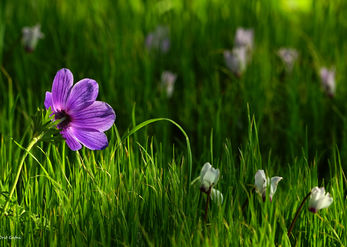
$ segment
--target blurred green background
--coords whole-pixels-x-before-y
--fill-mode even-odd
[[[347,146],[347,87],[346,83],[347,43],[347,0],[326,1],[322,0],[300,1],[256,0],[160,0],[120,0],[116,1],[98,0],[0,0],[0,143],[1,205],[12,183],[21,151],[11,138],[26,146],[31,135],[31,117],[43,104],[46,91],[50,91],[55,73],[62,67],[69,68],[74,75],[75,82],[86,77],[95,79],[99,84],[99,100],[107,102],[114,108],[117,116],[115,124],[122,137],[135,125],[150,118],[167,117],[177,122],[188,134],[193,154],[193,178],[197,177],[203,163],[209,161],[221,170],[222,177],[218,188],[224,194],[225,202],[220,209],[211,205],[210,224],[201,221],[199,208],[203,208],[204,199],[188,178],[185,139],[181,132],[172,125],[161,123],[141,130],[121,146],[117,146],[116,127],[106,133],[111,144],[106,150],[94,152],[84,149],[79,153],[71,152],[63,143],[43,144],[33,151],[41,165],[29,157],[16,191],[17,201],[10,202],[14,217],[1,218],[0,233],[22,234],[27,243],[44,245],[106,245],[143,246],[160,245],[231,246],[235,242],[243,246],[290,246],[292,242],[299,246],[341,246],[345,239],[345,201]],[[312,187],[319,185],[327,186],[335,201],[322,217],[314,217],[306,212],[296,226],[293,237],[287,239],[287,228],[302,198]],[[241,77],[237,77],[227,69],[223,55],[224,50],[233,48],[237,27],[254,29],[254,48],[251,62]],[[255,171],[262,168],[271,175],[284,176],[284,181],[276,194],[276,202],[263,204],[248,193],[249,184],[253,183]],[[148,50],[145,45],[147,35],[159,26],[169,27],[170,49],[167,54]],[[28,54],[21,44],[22,27],[40,24],[45,37],[39,41],[35,50]],[[336,95],[329,98],[320,86],[319,69],[323,66],[336,68]],[[277,52],[280,47],[294,48],[300,53],[291,73],[286,72]],[[170,99],[160,89],[161,75],[166,69],[178,74],[173,95]],[[250,198],[249,207],[243,216],[242,203]],[[249,120],[253,115],[258,128]]]
[[[319,166],[326,166],[333,146],[338,145],[343,160],[347,159],[346,130],[346,71],[347,45],[346,41],[347,27],[347,1],[236,1],[207,0],[193,1],[165,0],[159,1],[104,1],[42,1],[6,1],[1,1],[0,43],[1,63],[12,78],[13,84],[11,89],[5,77],[1,75],[1,94],[0,99],[1,133],[6,136],[10,133],[15,138],[20,137],[28,124],[29,116],[39,107],[43,107],[45,91],[50,91],[52,81],[57,70],[63,67],[69,68],[74,74],[75,82],[87,76],[94,79],[100,83],[99,99],[109,102],[117,113],[116,124],[122,134],[132,123],[131,116],[134,105],[137,122],[156,117],[168,117],[178,122],[188,132],[193,144],[193,152],[200,155],[208,150],[212,129],[216,154],[220,151],[226,138],[230,139],[233,146],[237,148],[243,144],[247,135],[247,103],[258,124],[261,149],[265,154],[271,151],[273,156],[284,164],[291,158],[301,155],[303,147],[308,153],[311,160],[316,156]],[[255,46],[251,63],[241,78],[236,78],[226,69],[222,51],[233,47],[235,32],[238,27],[253,28],[255,36]],[[171,47],[167,55],[148,51],[145,46],[146,35],[159,25],[169,27]],[[20,45],[21,29],[25,26],[32,26],[41,23],[41,29],[45,36],[30,55]],[[337,92],[334,98],[328,98],[320,88],[319,66],[336,67]],[[276,53],[280,47],[291,47],[298,50],[299,58],[291,74],[284,74],[284,68]],[[173,96],[169,99],[159,91],[160,75],[163,70],[170,70],[178,75]],[[169,127],[159,126],[152,134],[169,146],[181,136]],[[10,97],[15,104],[9,107]]]

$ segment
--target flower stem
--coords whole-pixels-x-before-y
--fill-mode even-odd
[[[205,222],[207,222],[207,218],[208,208],[210,200],[210,196],[212,187],[212,185],[207,192],[207,199],[205,209],[205,214],[204,218]]]
[[[292,221],[289,229],[287,235],[289,237],[294,227],[294,225],[302,208],[304,204],[308,198],[311,194],[311,192],[309,192],[305,197],[299,207]]]
[[[2,211],[1,216],[6,215],[7,213],[6,211],[8,207],[10,201],[12,197],[18,182],[21,173],[22,167],[23,169],[24,162],[28,154],[34,145],[44,136],[45,132],[42,132],[41,134],[33,138],[31,142],[30,142],[28,146],[25,150],[25,152],[22,157],[20,161],[17,173],[15,179],[14,183],[12,186],[7,200]]]
[[[248,204],[249,200],[249,197],[247,197],[242,206],[242,213],[243,213],[245,209]],[[253,188],[251,192],[252,195],[255,191],[255,188]]]

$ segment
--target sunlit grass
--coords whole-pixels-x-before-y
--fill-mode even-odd
[[[13,182],[23,151],[32,138],[31,116],[43,105],[45,91],[50,91],[54,75],[59,68],[66,67],[74,71],[75,78],[94,78],[99,84],[99,99],[111,104],[117,115],[115,125],[108,131],[109,147],[102,151],[91,151],[85,148],[77,152],[70,151],[63,141],[40,143],[26,159],[22,173],[9,207],[9,216],[0,218],[0,236],[16,236],[21,238],[11,240],[0,238],[0,245],[48,246],[345,246],[347,242],[345,227],[347,221],[346,208],[346,162],[347,156],[346,129],[346,74],[345,17],[347,8],[343,1],[322,2],[296,1],[298,8],[284,7],[276,1],[116,1],[40,1],[0,1],[0,158],[0,207],[4,205]],[[239,79],[227,70],[223,57],[223,49],[232,49],[236,30],[240,26],[254,29],[255,45],[252,61]],[[207,161],[222,172],[216,188],[223,193],[224,201],[222,205],[210,203],[206,223],[204,220],[206,194],[200,194],[198,178],[202,165]],[[302,200],[314,186],[324,186],[334,199],[333,205],[314,214],[309,212],[305,203],[290,237],[287,236],[288,228]],[[266,174],[283,176],[272,202],[263,202],[261,197],[253,192],[254,176],[258,169],[264,169]],[[167,26],[170,31],[170,50],[166,55],[145,50],[146,35],[159,25]],[[21,27],[40,23],[45,37],[29,55],[20,45]],[[318,71],[320,66],[336,66],[337,92],[334,98],[327,97],[320,86]],[[286,73],[276,53],[281,46],[298,49],[299,57],[291,73]],[[160,89],[161,74],[165,69],[177,74],[174,93],[170,99]]]
[[[312,0],[284,0],[280,2],[284,10],[292,12],[293,11],[299,11],[308,12],[312,10]]]

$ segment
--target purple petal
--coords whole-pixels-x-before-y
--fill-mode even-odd
[[[45,101],[44,100],[44,105],[47,110],[51,107],[51,109],[54,113],[54,110],[52,98],[52,93],[50,92],[46,92]]]
[[[82,146],[77,140],[74,136],[72,132],[72,128],[69,128],[65,129],[60,132],[63,137],[66,141],[67,144],[71,150],[75,151],[81,149]]]
[[[104,133],[93,129],[83,128],[72,128],[74,136],[78,139],[78,141],[82,143],[83,145],[92,150],[100,150],[104,149],[108,146],[108,142],[107,137]]]
[[[58,71],[54,79],[52,89],[52,94],[53,104],[54,108],[58,111],[65,109],[67,99],[73,84],[73,76],[70,70],[64,68]]]
[[[93,103],[94,103],[97,97],[98,93],[98,83],[94,80],[86,78],[81,80],[75,84],[72,88],[67,100],[66,109],[67,111],[72,112],[76,112],[89,106]]]
[[[71,116],[73,120],[70,125],[77,128],[85,128],[94,129],[103,132],[111,128],[116,118],[115,113],[111,106],[104,102],[99,101],[95,101],[93,104],[88,107],[83,109],[77,113],[77,112]]]

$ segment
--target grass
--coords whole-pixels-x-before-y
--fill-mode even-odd
[[[108,132],[109,147],[102,151],[91,151],[85,148],[73,153],[62,140],[51,143],[41,142],[28,156],[13,198],[10,203],[10,215],[0,218],[0,246],[228,246],[346,246],[346,175],[347,143],[345,70],[347,49],[345,42],[347,7],[346,1],[308,1],[304,11],[290,9],[276,1],[178,1],[134,1],[11,1],[0,1],[0,165],[0,205],[2,209],[14,180],[20,160],[33,135],[31,117],[43,104],[45,91],[50,91],[53,78],[58,68],[67,67],[73,72],[75,81],[87,77],[95,79],[99,84],[99,99],[108,102],[115,110],[117,117],[115,124]],[[253,28],[255,33],[255,48],[252,61],[241,78],[237,78],[226,69],[223,59],[223,49],[232,49],[235,31],[240,26]],[[222,206],[211,203],[206,223],[203,218],[206,196],[200,193],[197,178],[203,164],[208,161],[222,172],[216,188],[225,195]],[[313,186],[325,186],[334,198],[332,205],[316,214],[309,213],[305,204],[290,238],[286,232],[302,200]],[[252,193],[255,171],[262,168],[270,176],[283,176],[272,203]],[[144,47],[146,34],[155,29],[158,24],[170,27],[171,48],[168,54],[149,52]],[[40,23],[45,36],[33,53],[27,54],[20,44],[21,27]],[[334,98],[327,97],[321,88],[318,73],[320,66],[336,66],[337,92]],[[300,55],[292,73],[284,73],[284,68],[276,54],[277,49],[284,46],[296,48]],[[170,70],[178,74],[173,97],[168,99],[160,90],[160,75],[163,70]],[[242,206],[247,199],[248,205],[242,211]],[[10,240],[5,237],[20,237]]]

